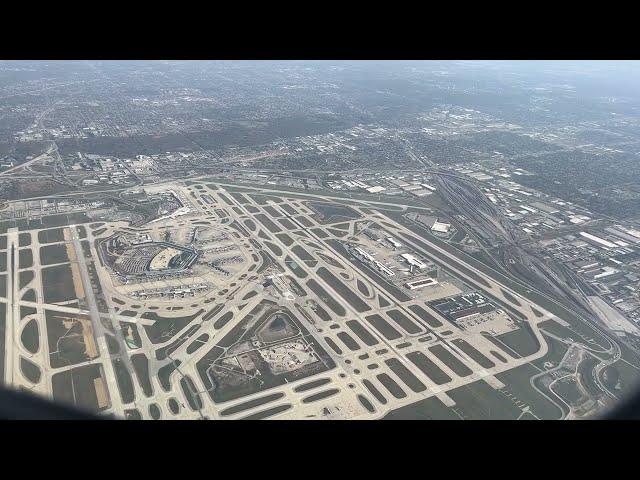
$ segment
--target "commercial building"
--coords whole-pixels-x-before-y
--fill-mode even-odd
[[[404,253],[406,254],[401,254],[401,257],[410,265],[415,267],[419,269],[423,269],[427,267],[427,265],[423,262],[412,255],[408,254]]]
[[[394,272],[380,262],[378,261],[374,261],[373,263],[378,270],[388,276],[394,276],[395,274]]]
[[[354,250],[358,255],[362,256],[365,260],[372,261],[374,260],[374,258],[360,247],[355,247]]]
[[[399,248],[403,245],[400,243],[392,237],[387,237],[387,241],[393,246],[396,248]]]
[[[438,282],[438,281],[432,278],[428,278],[424,279],[418,280],[411,282],[405,283],[405,287],[411,290],[413,290],[423,288],[429,286],[433,286],[439,283]]]

